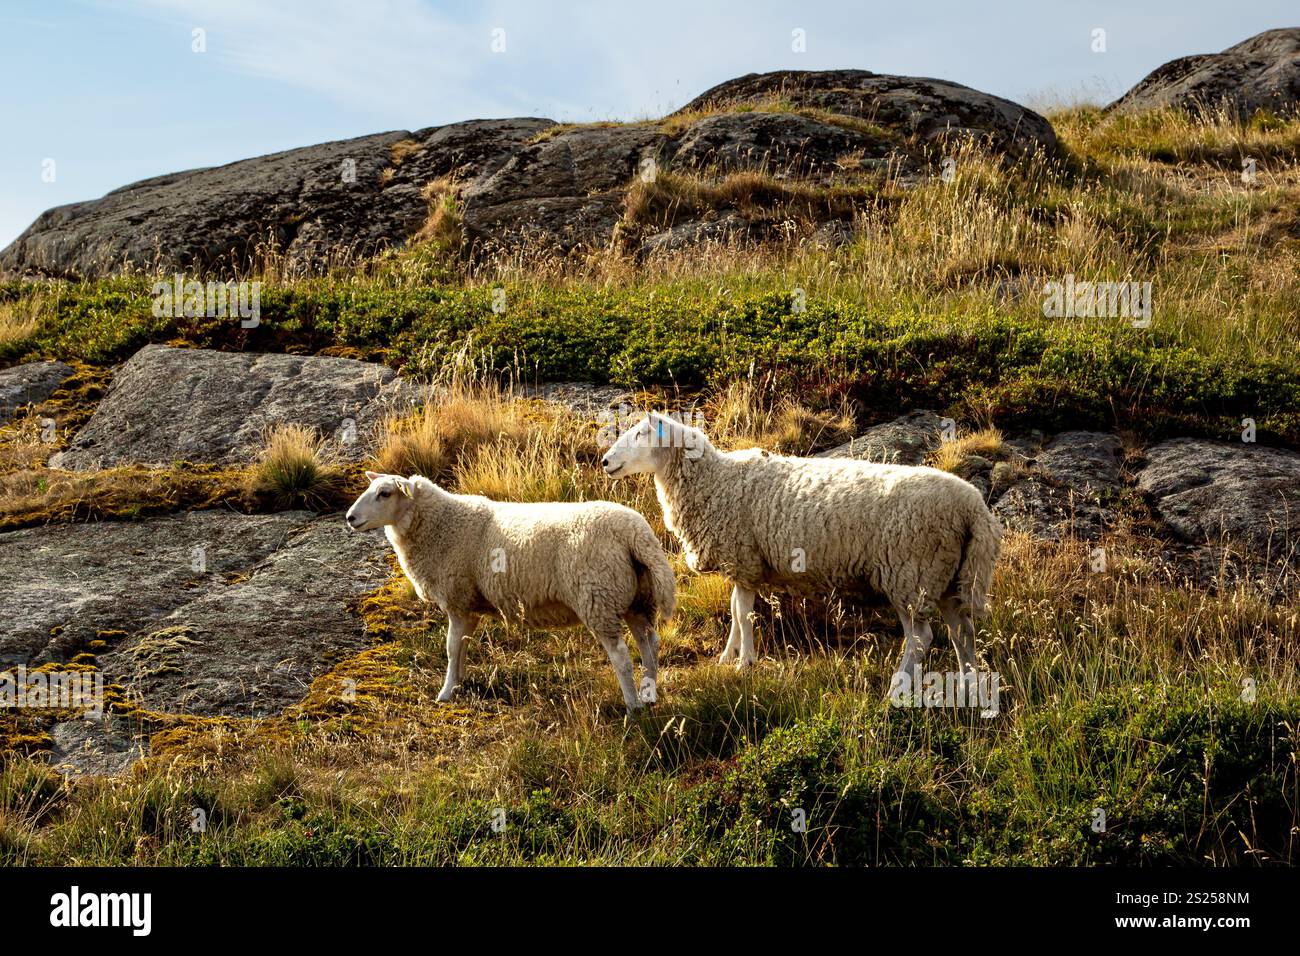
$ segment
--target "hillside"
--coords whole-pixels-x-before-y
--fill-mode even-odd
[[[1034,111],[947,81],[844,71],[750,75],[720,84],[661,120],[569,126],[538,119],[486,120],[383,134],[150,180],[40,217],[0,258],[0,574],[8,583],[0,662],[44,675],[75,671],[103,677],[105,716],[0,711],[0,861],[114,864],[675,863],[1092,865],[1293,863],[1300,673],[1300,121],[1282,83],[1292,30],[1246,48],[1272,99],[1170,98],[1169,77],[1223,79],[1223,61],[1159,70],[1113,106]],[[730,588],[718,574],[690,574],[648,479],[610,482],[598,466],[610,430],[649,406],[697,415],[717,445],[935,465],[975,484],[1008,533],[979,650],[1002,684],[996,712],[890,706],[886,699],[899,633],[888,607],[772,596],[758,603],[759,664],[744,672],[714,663],[727,635]],[[490,625],[471,644],[462,696],[440,705],[445,617],[417,601],[381,535],[350,534],[340,514],[366,486],[364,469],[429,475],[451,490],[519,501],[617,499],[647,516],[678,570],[681,612],[663,635],[659,705],[627,719],[603,653],[588,633]],[[940,633],[929,659],[942,670],[955,658]]]

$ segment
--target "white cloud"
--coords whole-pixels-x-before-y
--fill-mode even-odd
[[[256,0],[135,0],[131,8],[138,15],[171,23],[186,34],[197,26],[206,30],[207,55],[233,72],[311,91],[343,105],[388,117],[394,122],[419,124],[515,113],[529,101],[523,84],[510,82],[515,71],[509,58],[491,54],[489,27],[455,21],[416,0],[320,0],[310,3],[263,3]]]

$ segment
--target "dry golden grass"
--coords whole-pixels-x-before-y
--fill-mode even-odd
[[[706,430],[715,444],[732,449],[759,447],[788,454],[807,454],[848,441],[856,432],[855,417],[846,403],[833,410],[813,411],[792,397],[777,395],[769,383],[748,378],[730,383],[706,405]]]
[[[956,471],[968,457],[974,455],[993,460],[999,459],[1003,451],[1003,436],[997,428],[985,428],[959,435],[951,441],[944,441],[929,457],[926,463],[932,467],[951,472]]]
[[[343,478],[343,471],[337,464],[327,461],[327,441],[315,428],[294,424],[281,424],[268,431],[264,437],[264,447],[260,452],[253,470],[253,477],[285,502],[302,501],[313,504],[325,504],[338,490]]]
[[[0,346],[30,338],[36,331],[41,316],[47,304],[45,296],[39,293],[15,302],[0,303]]]
[[[575,449],[567,442],[558,442],[555,430],[532,434],[521,443],[508,442],[479,445],[466,454],[457,472],[454,489],[459,493],[483,495],[496,500],[519,501],[583,501],[607,497],[610,483],[588,464],[584,465],[574,453]]]
[[[464,244],[464,231],[459,212],[458,195],[458,183],[454,177],[444,176],[430,181],[422,188],[422,195],[428,203],[429,212],[426,220],[415,238],[417,242],[428,243],[449,254],[458,253]]]
[[[664,171],[651,180],[636,179],[627,191],[621,227],[626,231],[644,226],[662,229],[683,218],[694,218],[719,211],[734,210],[750,222],[807,221],[813,223],[852,216],[872,201],[878,190],[873,183],[833,185],[812,181],[784,178],[763,171],[737,171],[718,177],[705,174]]]
[[[420,410],[413,414],[392,416],[385,421],[379,448],[375,454],[376,471],[403,475],[420,474],[435,480],[444,479],[461,456],[487,443],[523,445],[538,417],[545,420],[549,413],[538,404],[514,401],[500,385],[485,381],[455,380],[431,387]]]
[[[391,163],[395,166],[400,166],[412,155],[420,151],[422,147],[418,141],[408,138],[393,143],[389,148]]]

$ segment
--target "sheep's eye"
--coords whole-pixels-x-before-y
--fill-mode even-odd
[[[386,498],[390,496],[391,492],[386,490],[378,493],[377,497],[382,498]]]

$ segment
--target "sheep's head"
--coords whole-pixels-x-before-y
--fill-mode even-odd
[[[682,423],[671,417],[651,412],[639,423],[620,435],[603,457],[601,463],[607,475],[613,478],[619,478],[634,474],[658,472],[669,456],[679,454],[691,459],[699,458],[708,442],[703,432]]]
[[[413,505],[413,498],[416,492],[415,475],[408,479],[397,475],[382,474],[366,471],[366,477],[372,482],[367,489],[346,512],[346,521],[353,531],[368,531],[391,525],[402,527],[408,521]]]

